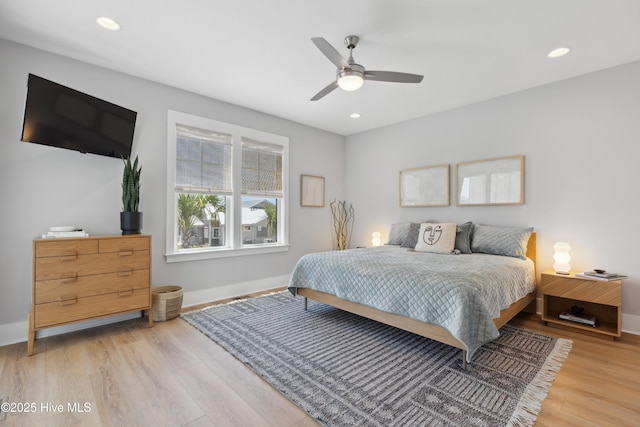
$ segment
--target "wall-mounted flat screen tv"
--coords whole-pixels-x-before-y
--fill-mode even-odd
[[[137,113],[133,111],[29,73],[27,94],[21,141],[29,142],[95,154],[119,158],[126,158],[130,156]]]

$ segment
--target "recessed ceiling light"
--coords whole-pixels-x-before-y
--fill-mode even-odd
[[[355,119],[356,118],[360,118],[360,114],[358,113],[354,113],[350,114],[350,117]]]
[[[106,17],[98,17],[95,22],[103,28],[112,31],[119,31],[121,28],[119,24],[114,20],[110,18]]]
[[[552,59],[561,57],[567,54],[571,51],[571,48],[567,47],[560,47],[553,50],[547,54],[547,57]]]

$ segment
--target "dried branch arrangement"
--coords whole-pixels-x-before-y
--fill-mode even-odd
[[[354,215],[354,210],[352,205],[346,206],[346,201],[337,201],[334,199],[330,204],[335,237],[338,250],[346,250],[349,246],[353,229]]]

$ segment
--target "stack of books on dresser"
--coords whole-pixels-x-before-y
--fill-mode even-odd
[[[588,271],[590,272],[578,273],[576,275],[577,277],[581,277],[595,280],[606,281],[619,280],[627,278],[627,276],[614,273],[611,273],[603,271]]]
[[[47,233],[42,235],[42,238],[57,238],[80,237],[86,237],[90,236],[83,230],[75,226],[57,226],[53,227],[50,227],[50,229]]]

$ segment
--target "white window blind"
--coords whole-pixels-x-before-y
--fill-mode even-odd
[[[252,140],[247,138],[242,138],[242,183],[241,190],[242,194],[256,196],[279,197],[283,197],[283,187],[282,182],[283,178],[282,165],[284,147],[280,145]]]
[[[195,193],[211,193],[228,195],[232,193],[231,162],[232,144],[231,135],[201,129],[180,124],[176,124],[176,174],[175,185],[176,191]]]

